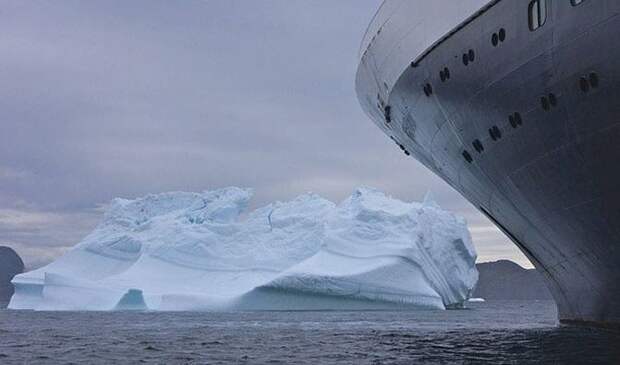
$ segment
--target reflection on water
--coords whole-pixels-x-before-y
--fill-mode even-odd
[[[489,302],[472,304],[469,310],[410,312],[261,312],[229,313],[96,313],[71,312],[60,313],[0,311],[0,364],[74,362],[99,363],[135,363],[141,361],[171,364],[198,363],[305,363],[309,364],[338,363],[362,364],[369,363],[493,363],[521,364],[526,363],[611,364],[620,363],[620,334],[605,330],[557,326],[555,308],[552,302]]]

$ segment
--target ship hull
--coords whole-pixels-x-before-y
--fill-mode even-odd
[[[494,1],[422,52],[407,49],[407,44],[399,44],[398,49],[409,56],[410,61],[392,83],[384,83],[386,93],[376,92],[367,85],[375,80],[378,68],[369,68],[362,59],[357,81],[358,94],[363,107],[376,123],[395,143],[445,180],[478,208],[516,244],[542,274],[557,303],[560,321],[568,323],[620,324],[620,45],[615,38],[620,31],[620,2],[613,0],[589,0],[575,7],[568,1],[547,1],[549,7],[544,25],[532,32],[528,23],[528,2],[513,0]]]

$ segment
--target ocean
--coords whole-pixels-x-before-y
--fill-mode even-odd
[[[608,330],[558,326],[554,302],[548,301],[492,301],[484,303],[470,303],[468,309],[447,311],[265,312],[214,313],[188,312],[179,313],[141,312],[64,312],[0,311],[0,364],[229,364],[480,364],[620,364],[620,333]]]

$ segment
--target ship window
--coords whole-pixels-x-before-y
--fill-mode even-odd
[[[521,114],[519,112],[515,112],[514,117],[515,121],[518,126],[521,126],[523,124],[523,120]]]
[[[384,108],[384,114],[385,122],[387,123],[391,123],[391,105],[390,107],[389,105]]]
[[[579,5],[585,1],[586,0],[571,0],[571,4],[574,6],[575,6]]]
[[[426,96],[430,97],[431,96],[433,92],[432,85],[429,83],[427,83],[424,87],[423,89]]]
[[[516,129],[517,128],[523,124],[523,122],[521,114],[519,112],[515,112],[515,113],[509,116],[509,122],[512,127]]]
[[[474,62],[475,58],[475,51],[470,49],[467,53],[464,53],[462,58],[463,62],[464,65],[466,66],[470,63]]]
[[[545,96],[541,97],[541,102],[542,108],[546,111],[548,111],[550,108],[549,100]]]
[[[469,163],[472,163],[473,161],[473,159],[471,155],[468,151],[463,151],[462,156],[463,154],[464,159]]]
[[[475,140],[474,140],[472,144],[474,148],[478,153],[482,153],[484,151],[484,147],[481,142],[477,139]]]
[[[502,138],[502,134],[500,130],[497,126],[494,126],[488,130],[489,134],[492,139],[492,140],[497,141],[497,140]]]
[[[547,16],[547,0],[534,0],[530,2],[528,11],[529,15],[529,27],[531,31],[536,30],[545,24]]]
[[[590,88],[590,84],[588,80],[584,77],[581,77],[579,83],[580,85],[580,89],[584,92],[588,92]]]
[[[509,121],[510,125],[514,128],[517,128],[518,126],[518,125],[513,115],[510,115],[509,117]]]
[[[590,83],[593,88],[597,88],[599,85],[599,78],[597,73],[593,72],[589,74],[589,79]]]
[[[442,82],[445,82],[450,79],[450,72],[448,68],[446,66],[444,69],[440,71],[440,78]]]
[[[493,132],[497,138],[497,139],[501,139],[502,138],[502,134],[500,130],[497,126],[493,126],[492,128]]]
[[[498,46],[500,42],[504,42],[506,39],[506,31],[504,28],[500,28],[499,32],[497,33],[493,33],[491,40],[492,44],[494,47]]]

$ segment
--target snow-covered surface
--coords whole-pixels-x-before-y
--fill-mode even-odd
[[[447,308],[460,306],[468,300],[479,276],[474,265],[476,255],[464,220],[442,210],[429,199],[422,203],[404,203],[371,189],[358,189],[348,199],[337,205],[314,194],[306,194],[288,202],[277,202],[253,211],[242,217],[252,194],[251,190],[234,187],[200,193],[164,193],[133,200],[117,199],[112,202],[100,225],[80,243],[58,260],[42,268],[15,277],[16,292],[10,304],[11,309],[59,310],[221,310]]]

